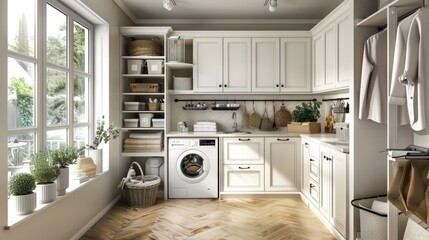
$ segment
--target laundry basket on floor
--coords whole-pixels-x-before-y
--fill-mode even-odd
[[[360,219],[360,238],[356,239],[367,240],[383,240],[387,239],[387,201],[385,196],[378,196],[376,197],[372,197],[356,199],[352,200],[351,204],[355,207],[359,209]]]
[[[157,194],[160,183],[160,177],[153,175],[144,175],[141,167],[139,163],[133,162],[129,168],[135,168],[136,176],[132,177],[127,181],[125,183],[124,189],[127,202],[128,205],[132,207],[144,207],[152,205],[156,202]]]

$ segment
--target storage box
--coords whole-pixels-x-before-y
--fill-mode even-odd
[[[141,74],[144,62],[143,60],[127,60],[128,74]]]
[[[321,124],[316,122],[303,122],[305,123],[297,122],[293,122],[289,124],[288,123],[287,128],[288,132],[297,133],[309,133],[307,134],[316,133],[320,133],[321,131]]]
[[[148,74],[162,74],[163,72],[163,60],[146,60],[147,66]]]
[[[130,88],[132,93],[158,93],[160,88],[160,84],[156,83],[130,83]]]
[[[138,123],[139,119],[124,119],[124,126],[130,128],[134,128],[138,127]]]
[[[174,90],[192,90],[192,78],[188,77],[174,77],[173,75],[173,86]]]
[[[164,119],[152,119],[152,125],[153,127],[162,128],[164,127],[164,121],[165,123]]]
[[[144,102],[124,102],[124,110],[129,111],[143,111],[147,109],[147,104]]]
[[[150,113],[140,113],[139,116],[140,123],[140,127],[151,127],[151,121],[154,115]]]
[[[159,111],[160,109],[160,103],[158,102],[156,103],[148,103],[149,112],[150,111]]]
[[[349,142],[349,127],[348,123],[334,123],[334,127],[336,134],[336,136],[340,141]]]

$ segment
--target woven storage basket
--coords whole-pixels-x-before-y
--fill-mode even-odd
[[[152,205],[156,202],[157,194],[160,183],[160,177],[153,175],[143,175],[143,171],[141,167],[137,162],[131,163],[131,167],[137,167],[142,175],[133,177],[131,182],[126,182],[124,190],[125,192],[125,196],[127,200],[127,204],[132,207],[144,207]]]
[[[160,84],[156,83],[130,83],[130,88],[132,93],[158,93],[160,88]]]
[[[151,40],[134,40],[129,42],[128,47],[128,52],[130,56],[161,56],[162,54],[162,46],[159,40],[157,39],[153,39]]]

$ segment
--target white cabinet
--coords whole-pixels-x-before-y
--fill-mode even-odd
[[[193,71],[193,88],[194,92],[222,92],[223,88],[223,82],[222,78],[223,74],[223,59],[222,55],[223,51],[223,42],[222,38],[194,38],[193,43],[193,62],[194,66]]]
[[[280,58],[279,49],[280,44],[279,42],[279,38],[252,38],[252,92],[278,92],[280,85],[279,86],[280,81],[279,62]]]
[[[264,164],[264,137],[241,137],[239,138],[224,138],[223,143],[223,164],[227,165],[228,164]]]
[[[351,40],[353,25],[349,12],[345,11],[346,13],[337,17],[327,24],[323,23],[319,26],[316,26],[313,34],[313,91],[325,91],[349,88],[349,84],[351,83],[352,71],[352,38]]]
[[[298,175],[297,168],[297,158],[300,141],[298,138],[277,137],[271,137],[269,138],[265,138],[265,191],[297,191],[297,179]]]
[[[252,62],[251,53],[251,38],[223,38],[223,55],[224,63],[223,92],[251,92],[251,60]]]
[[[331,215],[332,193],[332,159],[330,155],[330,150],[326,147],[322,146],[320,147],[321,165],[321,176],[320,180],[321,192],[321,196],[319,204],[319,209],[322,214],[329,220]]]
[[[281,70],[280,79],[280,91],[285,93],[306,92],[311,92],[311,42],[310,38],[280,38],[280,72]]]
[[[223,190],[227,192],[249,192],[253,191],[256,192],[260,191],[264,191],[264,165],[224,165],[223,178],[223,184],[224,182]]]
[[[347,209],[349,200],[347,197],[347,173],[348,165],[347,167],[348,158],[348,154],[333,150],[330,151],[332,162],[332,209],[331,222],[338,231],[344,236],[346,236],[347,222]]]

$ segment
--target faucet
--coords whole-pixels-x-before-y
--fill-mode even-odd
[[[232,117],[233,121],[234,119],[233,126],[233,132],[238,132],[237,127],[237,119],[236,112],[233,112]]]

